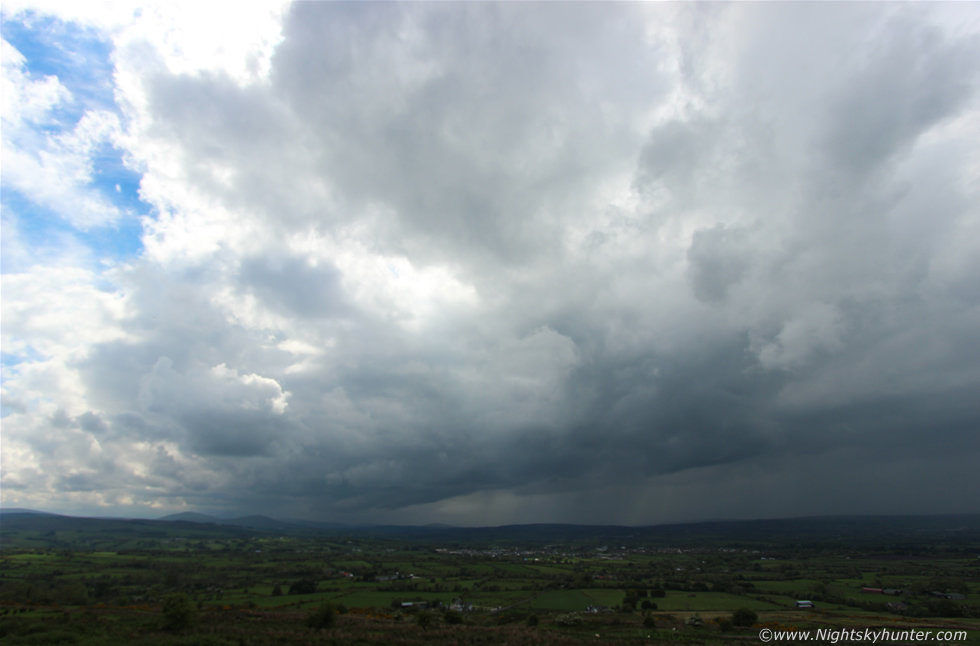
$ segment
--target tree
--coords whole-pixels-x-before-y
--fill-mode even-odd
[[[193,624],[196,613],[194,606],[190,598],[184,593],[177,593],[167,596],[164,600],[162,606],[164,625],[165,630],[179,631],[188,628]]]
[[[299,594],[311,594],[317,591],[318,582],[313,580],[301,580],[295,582],[290,585],[289,592],[290,595]]]
[[[282,596],[282,591],[281,586],[277,584],[278,585],[275,585],[272,591],[272,596]]]
[[[735,626],[750,627],[758,622],[758,616],[756,612],[746,608],[739,608],[732,615],[731,623]]]

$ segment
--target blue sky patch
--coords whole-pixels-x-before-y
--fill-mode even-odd
[[[85,231],[77,230],[58,214],[43,206],[37,205],[15,189],[5,188],[0,196],[0,206],[6,214],[15,214],[21,242],[26,247],[42,253],[54,247],[63,247],[67,237],[90,249],[95,260],[124,260],[138,256],[142,250],[140,213],[130,211],[112,225]],[[2,266],[2,273],[18,272],[24,269],[4,262]]]
[[[92,155],[93,168],[94,172],[90,185],[97,190],[109,201],[115,205],[123,212],[145,215],[149,212],[149,205],[141,200],[139,193],[139,187],[142,176],[125,165],[122,151],[106,143]]]
[[[25,57],[26,72],[31,79],[39,80],[47,76],[56,76],[72,95],[72,100],[55,107],[44,124],[34,130],[42,135],[57,135],[72,131],[88,110],[103,110],[113,112],[124,122],[123,116],[114,99],[112,44],[92,29],[29,12],[14,19],[4,18],[0,29],[3,37]],[[140,174],[125,166],[122,151],[105,142],[91,153],[92,175],[88,188],[116,206],[124,216],[111,225],[86,231],[77,230],[59,214],[34,202],[14,188],[5,185],[0,202],[9,222],[11,214],[15,217],[21,241],[26,247],[42,253],[61,246],[68,240],[91,249],[93,260],[124,260],[137,256],[142,250],[140,216],[151,215],[151,207],[139,198]],[[5,263],[2,271],[18,271]]]
[[[3,38],[17,49],[26,59],[25,69],[32,78],[37,79],[55,75],[74,97],[73,105],[62,106],[63,117],[75,124],[87,110],[92,109],[110,110],[122,116],[115,103],[113,82],[112,45],[103,39],[93,30],[47,17],[41,17],[28,13],[23,20],[4,19],[0,27]]]

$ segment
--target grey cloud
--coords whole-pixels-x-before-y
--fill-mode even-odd
[[[747,231],[739,228],[728,229],[723,226],[717,226],[713,228],[695,232],[692,243],[688,250],[689,276],[697,299],[709,302],[723,301],[728,290],[741,280],[750,262],[750,248],[747,244]]]
[[[976,67],[973,63],[980,52],[980,42],[977,38],[949,43],[937,29],[915,23],[909,18],[900,18],[889,24],[857,69],[847,76],[831,100],[824,143],[828,166],[835,171],[835,183],[845,184],[849,181],[860,181],[896,153],[909,148],[916,139],[942,120],[954,116],[976,91]]]
[[[242,88],[225,76],[214,74],[173,76],[157,71],[146,78],[147,94],[155,116],[150,131],[154,137],[179,144],[183,182],[221,200],[231,211],[246,214],[262,209],[272,214],[284,229],[301,226],[311,217],[326,221],[337,217],[325,202],[323,191],[317,191],[317,180],[305,170],[317,154],[304,144],[304,139],[309,136],[293,118],[290,110],[273,96],[256,88]]]
[[[624,46],[642,43],[641,23],[631,19],[632,7],[613,13],[588,4],[556,6],[469,5],[454,7],[422,5],[366,9],[337,5],[320,6],[295,5],[285,26],[286,40],[276,53],[274,79],[293,111],[308,125],[321,153],[321,175],[338,184],[354,204],[379,201],[392,211],[391,229],[378,232],[384,245],[408,251],[417,259],[432,255],[455,258],[455,249],[510,262],[543,253],[550,241],[540,211],[556,207],[548,200],[586,180],[625,147],[632,149],[630,120],[662,94],[665,86],[655,68],[656,59],[640,47],[626,60],[619,54]],[[595,97],[617,101],[620,110],[604,117]]]
[[[693,122],[671,121],[658,126],[652,130],[638,160],[636,184],[640,190],[649,190],[662,186],[689,199],[691,191],[706,187],[697,185],[697,180],[704,171],[713,167],[716,146],[720,143],[720,128],[706,119]]]
[[[185,441],[192,450],[203,455],[245,456],[266,454],[282,435],[288,434],[289,424],[279,420],[288,406],[288,396],[274,380],[254,375],[243,375],[220,364],[209,369],[199,366],[192,367],[182,374],[174,370],[172,361],[162,356],[141,383],[139,399],[141,408],[151,415],[164,415],[174,420],[186,435]]]
[[[80,416],[77,420],[80,427],[84,430],[95,435],[105,434],[108,430],[108,426],[104,420],[98,415],[88,411]]]
[[[313,266],[297,258],[269,259],[252,258],[243,262],[240,272],[240,279],[245,287],[251,290],[275,310],[284,315],[311,318],[335,316],[351,313],[341,282],[342,275],[333,267],[326,265]]]

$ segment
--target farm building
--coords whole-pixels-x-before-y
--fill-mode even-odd
[[[465,602],[461,597],[457,597],[450,605],[450,609],[455,611],[462,612],[473,612],[473,603]]]
[[[946,593],[937,591],[933,591],[929,593],[929,595],[936,598],[952,600],[965,600],[966,596],[962,594],[958,593]]]

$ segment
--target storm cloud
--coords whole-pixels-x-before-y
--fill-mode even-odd
[[[139,197],[153,208],[140,222],[140,253],[101,265],[88,256],[40,254],[17,236],[28,220],[5,211],[5,252],[18,260],[3,276],[3,503],[11,506],[140,514],[187,509],[352,521],[479,524],[552,521],[636,523],[837,513],[977,512],[980,451],[980,67],[980,12],[975,5],[858,4],[332,3],[291,4],[281,12],[280,33],[237,55],[191,65],[151,36],[151,12],[93,25],[109,38],[120,124],[114,141],[140,179]],[[4,71],[21,103],[4,105],[5,130],[32,104],[30,78],[5,54]],[[13,154],[42,154],[5,134],[5,187]]]

